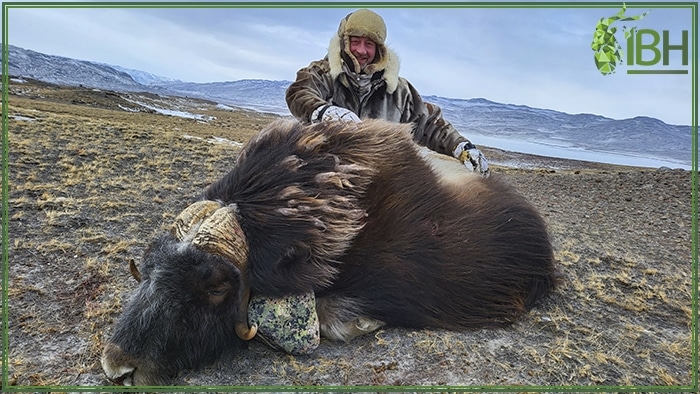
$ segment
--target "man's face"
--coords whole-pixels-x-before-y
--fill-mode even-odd
[[[358,61],[361,67],[364,68],[366,65],[371,63],[374,59],[376,52],[376,46],[375,42],[370,39],[366,37],[350,36],[350,50],[353,55]]]

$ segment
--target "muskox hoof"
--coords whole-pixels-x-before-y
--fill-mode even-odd
[[[333,340],[348,342],[357,337],[374,331],[386,325],[386,323],[382,321],[366,317],[358,317],[349,321],[330,321],[321,325],[321,333],[323,336]]]

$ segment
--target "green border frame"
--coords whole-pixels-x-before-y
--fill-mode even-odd
[[[693,61],[691,65],[692,85],[692,163],[691,177],[692,197],[691,201],[693,213],[691,234],[692,248],[692,317],[691,328],[692,382],[690,386],[205,386],[129,387],[107,386],[9,386],[1,384],[9,379],[8,291],[9,275],[8,216],[9,212],[8,193],[8,110],[9,62],[8,11],[12,8],[360,8],[364,7],[381,8],[619,8],[623,1],[613,2],[485,2],[370,2],[154,2],[2,2],[2,115],[1,153],[2,159],[1,208],[2,308],[2,371],[0,383],[0,391],[7,392],[140,392],[146,390],[152,392],[307,392],[400,392],[404,391],[419,392],[524,392],[609,392],[698,392],[698,169],[698,2],[682,1],[663,2],[659,1],[626,3],[628,8],[689,8],[692,13],[692,41],[691,48]]]

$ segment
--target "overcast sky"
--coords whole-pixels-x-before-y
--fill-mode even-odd
[[[586,8],[372,8],[384,17],[388,30],[387,43],[401,58],[401,73],[424,95],[437,95],[454,98],[485,98],[492,101],[558,110],[572,114],[591,113],[619,119],[650,115],[672,124],[692,124],[691,75],[631,75],[626,73],[627,65],[621,65],[615,74],[604,76],[595,67],[591,42],[598,19],[615,15],[621,8],[597,7],[592,3]],[[8,9],[8,30],[9,44],[44,53],[118,65],[188,82],[211,82],[250,79],[293,80],[298,69],[325,55],[330,38],[336,32],[339,20],[356,8],[81,8],[44,8],[34,7]],[[652,11],[640,21],[615,23],[622,46],[626,48],[621,26],[670,31],[670,44],[681,44],[681,30],[687,30],[693,41],[691,8],[679,9],[646,7],[627,9],[626,16]],[[680,64],[680,51],[673,50],[669,68],[691,69]],[[654,56],[647,50],[646,58]]]

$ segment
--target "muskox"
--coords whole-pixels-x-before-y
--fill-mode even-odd
[[[157,237],[146,251],[139,270],[133,269],[140,282],[103,351],[102,364],[107,377],[115,383],[142,385],[164,385],[181,369],[192,369],[215,360],[222,352],[238,349],[243,342],[255,336],[255,327],[249,327],[246,316],[249,297],[254,293],[273,297],[314,292],[321,335],[341,341],[382,326],[460,330],[509,325],[555,287],[556,279],[553,252],[544,221],[532,205],[496,175],[487,178],[471,173],[458,163],[431,159],[412,141],[410,126],[376,120],[355,124],[333,122],[309,125],[283,120],[269,125],[245,145],[230,172],[204,190],[202,200],[191,205],[179,216],[171,231]]]

